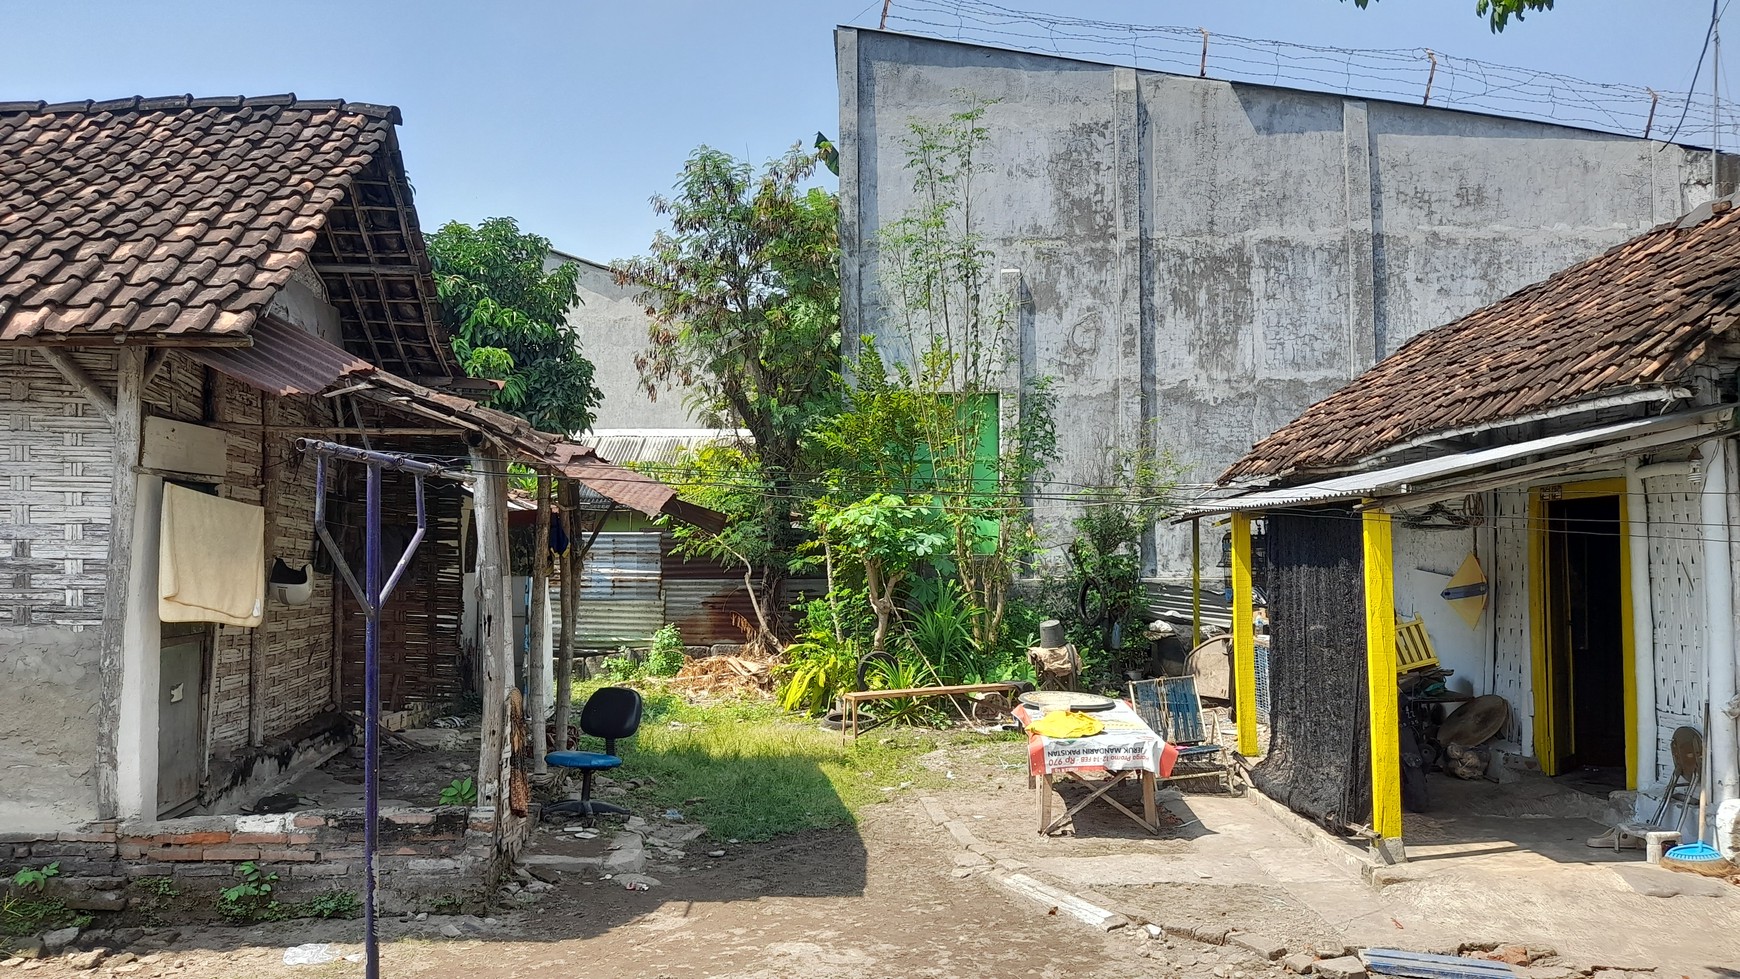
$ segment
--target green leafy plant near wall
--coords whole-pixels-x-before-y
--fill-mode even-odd
[[[59,863],[56,861],[40,868],[21,868],[11,878],[13,892],[0,899],[0,934],[15,936],[27,935],[72,924],[82,926],[90,921],[90,916],[74,912],[58,899],[30,896],[31,892],[40,895],[47,880],[59,875]]]
[[[309,917],[325,919],[353,918],[361,914],[362,904],[357,895],[349,891],[335,890],[315,897],[304,906]]]
[[[287,909],[273,898],[274,886],[278,879],[278,874],[264,871],[252,861],[245,861],[238,866],[236,873],[241,878],[240,882],[221,891],[218,896],[217,912],[228,921],[239,922],[279,920],[289,916]]]
[[[667,624],[655,632],[652,638],[652,644],[646,659],[645,670],[648,675],[658,677],[667,677],[674,676],[681,671],[685,661],[685,649],[679,628],[673,624]]]
[[[439,798],[438,804],[443,806],[456,805],[475,805],[477,797],[474,779],[469,778],[455,779],[447,786],[442,789]]]

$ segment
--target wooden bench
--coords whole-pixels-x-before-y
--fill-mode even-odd
[[[860,732],[858,722],[860,704],[867,701],[887,699],[918,699],[974,693],[1002,693],[1014,695],[1022,685],[1013,682],[957,685],[875,690],[853,691],[840,695],[845,709],[841,721],[842,741],[849,735],[855,739]]]

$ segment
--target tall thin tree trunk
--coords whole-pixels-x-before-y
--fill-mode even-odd
[[[549,559],[551,477],[541,473],[537,479],[537,513],[534,532],[532,582],[532,598],[530,612],[530,649],[528,655],[528,695],[526,701],[528,728],[533,734],[533,772],[544,775],[547,771],[543,738],[549,706],[549,684],[544,649],[550,638],[548,625]]]
[[[572,482],[565,480],[560,483],[560,496],[569,543],[560,557],[560,589],[559,593],[560,621],[557,637],[556,698],[554,717],[555,743],[556,750],[565,750],[573,695],[573,641],[577,608],[578,583],[576,579],[580,564],[575,555],[580,544],[580,530],[577,518],[576,495]]]

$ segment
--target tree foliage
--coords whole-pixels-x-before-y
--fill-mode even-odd
[[[1495,33],[1502,32],[1512,18],[1521,23],[1526,12],[1554,9],[1554,0],[1476,0],[1475,6],[1477,15],[1487,17],[1491,31]],[[1374,0],[1354,0],[1355,4],[1363,10]]]
[[[654,212],[669,219],[669,228],[657,232],[646,255],[613,264],[618,283],[636,287],[651,319],[648,347],[635,361],[650,396],[677,388],[686,391],[689,405],[709,424],[744,427],[754,438],[753,452],[764,474],[781,484],[800,469],[801,439],[813,420],[836,406],[839,387],[839,250],[837,197],[819,188],[800,189],[816,166],[816,157],[796,147],[757,173],[748,164],[704,145],[689,156],[672,195],[653,197]]]
[[[880,229],[878,238],[883,287],[893,321],[906,340],[907,359],[883,385],[910,391],[922,440],[925,487],[937,501],[951,534],[953,569],[963,596],[974,611],[974,640],[987,649],[999,643],[1015,568],[1039,549],[1026,493],[1057,452],[1050,378],[1020,378],[1011,356],[1013,296],[990,281],[990,252],[977,228],[975,178],[987,169],[982,157],[990,132],[981,124],[988,102],[964,93],[965,107],[941,122],[910,121],[904,143],[916,201],[912,208]],[[855,379],[861,385],[876,386],[880,360],[864,360]]]
[[[522,416],[539,429],[569,434],[589,429],[601,397],[593,383],[593,365],[581,354],[576,332],[567,322],[567,314],[577,303],[578,266],[570,262],[548,271],[544,268],[552,247],[546,238],[521,231],[513,218],[490,218],[476,227],[451,221],[426,239],[443,313],[455,354],[469,376],[501,380],[503,387],[487,404]]]

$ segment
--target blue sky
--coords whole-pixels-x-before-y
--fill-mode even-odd
[[[8,53],[0,62],[0,100],[109,98],[135,94],[295,94],[395,104],[403,109],[401,140],[425,225],[510,214],[566,251],[605,261],[640,251],[657,225],[646,199],[670,186],[688,151],[703,142],[759,161],[839,126],[831,28],[840,22],[875,27],[881,0],[640,0],[632,3],[307,0],[300,2],[0,2]],[[1378,0],[1366,11],[1331,0],[1002,0],[1005,6],[1126,22],[1208,28],[1210,32],[1341,47],[1418,48],[1612,82],[1683,91],[1691,79],[1711,8],[1699,0],[1566,0],[1495,37],[1473,12],[1474,0]]]

